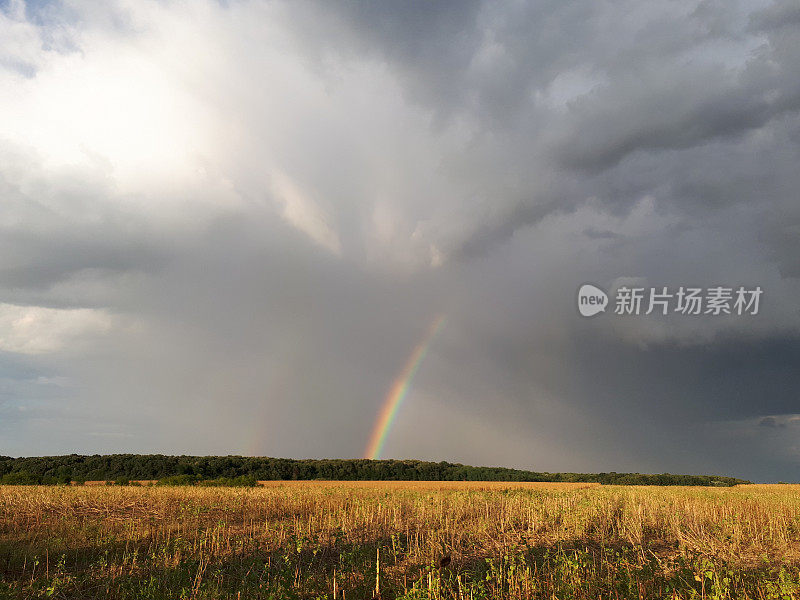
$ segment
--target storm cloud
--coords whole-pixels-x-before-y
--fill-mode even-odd
[[[713,472],[759,480],[800,480],[799,398],[800,324],[800,14],[795,2],[364,3],[360,2],[32,2],[0,2],[0,451],[12,455],[112,452],[216,453],[300,457],[361,457],[382,403],[408,356],[437,317],[446,316],[387,440],[384,456],[571,471]],[[763,295],[758,315],[579,316],[575,290],[588,281],[610,291],[627,281],[655,287],[761,286]]]

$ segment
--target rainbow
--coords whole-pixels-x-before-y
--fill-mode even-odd
[[[413,379],[433,340],[444,325],[446,316],[440,315],[433,322],[428,329],[424,338],[414,349],[401,372],[391,387],[382,406],[371,435],[368,446],[365,451],[365,457],[373,460],[379,458],[388,434],[391,428],[399,408],[407,394]]]

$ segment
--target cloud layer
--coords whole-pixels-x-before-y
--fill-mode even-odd
[[[800,253],[800,14],[794,2],[538,3],[116,2],[95,6],[77,2],[0,3],[0,323],[0,451],[9,455],[109,451],[258,454],[300,457],[360,457],[386,392],[433,319],[446,313],[447,326],[430,350],[386,444],[386,455],[554,470],[717,472],[762,480],[795,479],[800,458],[796,434]],[[754,317],[580,317],[574,305],[576,289],[587,280],[609,289],[625,277],[652,286],[762,286],[762,311]]]

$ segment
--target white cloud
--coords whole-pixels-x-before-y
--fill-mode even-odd
[[[334,254],[340,254],[341,248],[338,236],[329,223],[329,219],[317,205],[290,179],[282,172],[277,170],[272,173],[273,187],[273,194],[283,203],[282,216],[292,225],[307,235],[315,242]]]
[[[108,332],[112,326],[112,319],[106,312],[96,309],[58,309],[35,306],[20,306],[3,303],[0,306],[0,350],[16,353],[34,355],[55,352]]]

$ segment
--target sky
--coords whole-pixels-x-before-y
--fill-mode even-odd
[[[540,471],[717,473],[761,481],[800,481],[800,9],[793,0],[459,2],[195,1],[21,2],[0,0],[0,454],[14,456],[85,453],[239,454],[299,458],[363,458],[388,400],[399,400],[379,456],[516,467]],[[615,314],[615,289],[762,288],[758,314]],[[588,319],[577,311],[577,289],[588,281],[609,293],[608,309]]]

